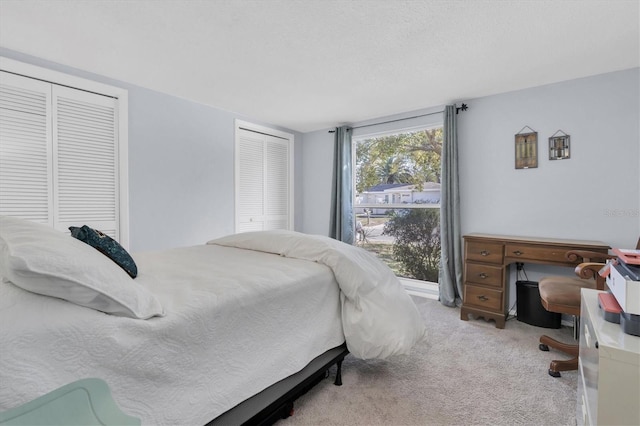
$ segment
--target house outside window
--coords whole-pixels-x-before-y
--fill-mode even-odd
[[[428,289],[437,291],[437,284],[440,261],[440,185],[442,138],[442,126],[371,137],[363,136],[354,139],[354,184],[355,192],[354,209],[356,229],[355,244],[375,254],[391,268],[409,290],[414,287],[419,291]]]

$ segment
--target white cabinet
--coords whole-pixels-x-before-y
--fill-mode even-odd
[[[625,334],[619,324],[606,322],[598,305],[598,290],[582,289],[579,368],[577,406],[577,424],[582,425],[640,425],[640,337]]]

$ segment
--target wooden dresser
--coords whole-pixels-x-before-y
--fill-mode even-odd
[[[497,328],[504,328],[508,312],[508,291],[509,287],[507,266],[513,263],[531,263],[575,267],[578,262],[570,262],[565,256],[567,251],[576,250],[584,250],[607,253],[609,246],[599,241],[569,240],[560,239],[525,237],[472,233],[464,236],[464,269],[463,278],[464,282],[463,303],[461,310],[461,320],[468,320],[469,314],[489,320],[494,319]]]

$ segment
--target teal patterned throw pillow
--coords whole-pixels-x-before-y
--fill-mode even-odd
[[[137,275],[137,267],[134,261],[127,251],[115,240],[101,232],[86,225],[80,227],[69,227],[72,236],[77,239],[95,248],[108,257],[128,273],[134,279]]]

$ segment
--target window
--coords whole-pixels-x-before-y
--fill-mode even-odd
[[[126,146],[126,91],[2,58],[0,79],[0,214],[16,216],[50,225],[65,232],[69,226],[86,224],[102,231],[116,239],[124,246],[128,248],[128,206]]]
[[[437,283],[440,263],[440,176],[441,170],[440,157],[442,149],[443,129],[439,126],[423,129],[369,137],[365,135],[354,139],[355,155],[355,193],[354,208],[356,228],[356,244],[377,255],[400,277],[412,280],[415,286],[422,287],[421,282]]]
[[[293,135],[238,120],[236,124],[236,153],[235,168],[236,190],[236,232],[242,232],[279,229],[293,229]]]

